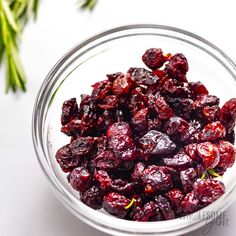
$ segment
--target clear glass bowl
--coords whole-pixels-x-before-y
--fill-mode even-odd
[[[74,191],[67,182],[66,176],[60,169],[54,158],[57,149],[69,142],[69,138],[60,132],[60,119],[61,107],[64,100],[75,96],[80,103],[80,94],[91,92],[91,85],[97,81],[105,79],[107,74],[120,71],[125,72],[132,66],[144,66],[141,57],[145,50],[152,47],[161,47],[165,53],[169,52],[173,53],[182,52],[188,59],[190,68],[187,77],[191,81],[202,81],[207,87],[210,93],[219,96],[221,100],[221,105],[227,100],[235,96],[236,80],[236,66],[228,56],[218,48],[206,40],[192,33],[172,27],[157,25],[131,25],[112,29],[92,37],[76,46],[62,57],[49,73],[42,85],[38,94],[34,108],[32,125],[34,146],[41,166],[55,193],[64,204],[75,216],[92,226],[107,233],[118,235],[180,235],[197,229],[226,209],[235,198],[236,188],[236,164],[226,172],[223,178],[226,188],[226,193],[214,203],[203,209],[187,217],[161,222],[133,222],[116,218],[102,211],[96,211],[86,206],[80,201],[78,192]]]

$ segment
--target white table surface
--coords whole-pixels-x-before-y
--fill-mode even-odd
[[[222,1],[216,0],[198,0],[194,1],[186,0],[171,0],[167,1],[149,0],[100,0],[97,6],[92,13],[77,11],[76,0],[41,0],[38,19],[36,23],[30,23],[23,34],[21,52],[28,77],[27,94],[11,94],[5,95],[4,90],[5,85],[3,67],[0,71],[0,152],[0,236],[7,236],[85,236],[89,235],[100,236],[105,234],[94,229],[77,219],[61,204],[51,191],[47,182],[41,171],[33,148],[31,136],[31,115],[35,98],[41,84],[49,70],[63,54],[76,44],[90,36],[106,29],[120,25],[134,23],[147,23],[164,24],[186,29],[198,34],[213,42],[233,58],[236,58],[235,0]],[[226,211],[227,225],[222,222],[214,225],[207,235],[211,236],[228,235],[234,235],[236,231],[236,226],[234,222],[236,218],[236,202]],[[201,229],[190,234],[192,236],[205,235]]]

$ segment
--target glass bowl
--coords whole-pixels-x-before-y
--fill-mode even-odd
[[[235,185],[236,181],[236,165],[227,171],[222,180],[226,186],[226,193],[214,203],[195,213],[188,216],[167,221],[157,222],[135,222],[119,219],[107,214],[103,210],[98,211],[91,209],[80,201],[78,192],[73,190],[68,183],[66,177],[55,160],[55,154],[57,149],[69,142],[69,138],[60,132],[60,116],[62,103],[69,98],[76,97],[79,104],[81,94],[91,93],[91,85],[97,81],[105,79],[107,74],[120,71],[125,72],[131,67],[143,67],[141,56],[146,49],[154,47],[162,48],[165,53],[169,52],[174,53],[181,52],[187,57],[190,67],[187,78],[191,81],[202,81],[207,87],[210,93],[219,96],[221,100],[221,105],[227,100],[235,96],[236,80],[236,67],[232,60],[221,50],[206,40],[192,33],[176,28],[159,25],[130,25],[109,30],[92,37],[76,46],[62,57],[49,73],[42,85],[36,99],[33,115],[32,131],[34,144],[37,156],[42,169],[58,197],[71,212],[77,217],[92,226],[102,231],[115,235],[180,235],[194,230],[204,225],[226,209],[234,199],[236,191]]]

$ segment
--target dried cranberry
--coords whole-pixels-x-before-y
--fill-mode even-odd
[[[208,91],[204,85],[204,84],[199,81],[197,82],[189,82],[189,84],[188,84],[191,91],[191,94],[194,99],[200,96],[207,95],[208,95]]]
[[[81,195],[80,200],[88,206],[94,209],[98,209],[102,208],[102,204],[103,194],[100,189],[96,186],[92,186],[92,187],[85,191],[86,192],[81,192]]]
[[[159,79],[158,77],[149,71],[143,68],[130,68],[128,72],[131,76],[132,81],[133,81],[138,85],[151,85],[156,84]]]
[[[115,192],[122,193],[122,194],[133,193],[134,191],[134,189],[137,184],[138,183],[133,182],[129,182],[125,180],[120,179],[116,179],[112,181],[111,185],[111,189]]]
[[[129,199],[122,195],[118,193],[112,192],[110,192],[110,193],[104,196],[103,203],[103,208],[109,213],[117,217],[121,218],[125,218],[128,212],[125,207],[129,205],[130,201]]]
[[[196,111],[201,111],[204,107],[209,106],[219,105],[219,100],[220,102],[219,98],[213,95],[205,95],[198,97],[195,101],[193,105],[194,105],[194,109],[198,110]]]
[[[131,125],[134,131],[138,133],[142,133],[147,131],[148,129],[148,109],[146,108],[144,109],[143,109],[137,112],[133,118],[132,117]]]
[[[105,81],[100,81],[96,83],[93,85],[91,86],[93,87],[92,96],[94,99],[102,100],[103,99],[111,92],[112,88],[112,83],[107,80],[103,80]]]
[[[183,188],[185,193],[187,193],[191,191],[192,191],[193,187],[192,188],[193,184],[198,177],[198,175],[197,171],[193,168],[189,168],[180,172],[180,177],[182,185]]]
[[[149,132],[151,130],[160,130],[162,125],[162,123],[160,119],[156,118],[152,119],[148,119],[148,128]]]
[[[179,53],[171,57],[168,64],[167,64],[165,69],[170,77],[173,78],[180,80],[185,82],[186,80],[185,76],[188,70],[188,63],[186,58],[183,54]]]
[[[231,133],[234,129],[236,121],[236,98],[232,98],[224,104],[220,111],[220,120],[222,123],[227,129],[228,133]]]
[[[197,144],[197,152],[198,156],[202,159],[205,169],[214,168],[219,162],[219,152],[216,145],[213,144],[209,142],[205,142],[203,143]]]
[[[173,111],[165,101],[163,97],[159,97],[155,100],[154,104],[154,108],[159,119],[164,120],[168,119],[174,116],[174,112]]]
[[[190,214],[202,208],[202,206],[199,201],[197,197],[196,197],[194,192],[192,191],[193,192],[188,193],[183,200],[181,204],[183,211],[186,214]]]
[[[68,100],[63,103],[61,117],[61,124],[64,125],[65,125],[78,116],[78,106],[76,100],[76,98],[72,98]]]
[[[224,168],[228,168],[232,167],[235,161],[236,154],[236,150],[232,144],[227,141],[221,140],[220,140],[217,146],[219,151],[220,159],[220,160],[217,166],[220,167]]]
[[[174,210],[176,214],[180,214],[182,211],[181,203],[184,198],[184,196],[182,192],[178,189],[175,188],[170,190],[166,193],[166,196]]]
[[[99,185],[100,188],[105,191],[106,190],[110,188],[112,181],[112,180],[106,171],[102,170],[97,170],[99,171],[95,171],[94,176],[95,180],[98,181]]]
[[[145,187],[145,193],[149,194],[152,193],[156,192],[157,190],[161,190],[165,191],[169,189],[172,185],[172,180],[171,175],[168,170],[164,167],[162,167],[154,165],[149,165],[142,173],[141,180],[143,184]]]
[[[79,162],[78,158],[72,155],[71,148],[70,150],[69,145],[65,145],[67,146],[64,146],[58,150],[55,156],[57,161],[59,164],[61,168],[64,172],[70,172],[73,168],[77,166]]]
[[[175,214],[170,204],[166,198],[160,195],[155,197],[155,201],[156,201],[159,208],[161,212],[164,217],[164,219],[168,220],[173,219],[175,218]]]
[[[108,127],[107,136],[108,138],[114,136],[122,134],[122,135],[126,135],[131,136],[131,130],[129,124],[125,122],[116,122],[118,123],[114,123],[112,126]]]
[[[109,95],[105,97],[104,102],[103,104],[98,104],[98,108],[99,107],[102,109],[106,110],[115,109],[117,106],[118,105],[117,102],[118,101],[117,96],[113,95]]]
[[[93,161],[94,167],[99,168],[97,169],[108,170],[113,170],[119,167],[121,163],[121,161],[117,156],[116,157],[112,151],[107,150],[107,151],[100,152],[94,159]]]
[[[108,74],[106,75],[109,81],[112,82],[117,78],[120,77],[118,78],[124,77],[124,74],[121,72],[116,72],[118,73]]]
[[[162,220],[162,214],[160,212],[158,205],[152,201],[148,202],[143,206],[144,207],[138,209],[134,215],[133,218],[134,221],[139,221],[143,222],[152,221],[152,219],[155,219],[155,221]]]
[[[208,124],[203,128],[202,132],[201,132],[199,137],[201,141],[213,141],[224,138],[226,134],[226,131],[224,127],[221,123],[222,122],[217,121],[216,122],[212,122]]]
[[[146,50],[146,51],[142,57],[143,62],[147,65],[146,66],[153,70],[160,68],[165,62],[166,60],[161,49],[159,48],[153,48]]]
[[[139,141],[140,144],[144,152],[152,154],[160,155],[173,153],[175,151],[176,147],[176,145],[171,141],[167,135],[155,130],[151,130],[142,137]]]
[[[209,204],[216,200],[223,195],[225,191],[225,187],[223,183],[218,180],[210,179],[205,180],[201,179],[199,179],[194,183],[193,187],[194,189],[193,191],[196,196],[202,203]]]
[[[114,80],[112,90],[113,94],[117,95],[117,96],[121,95],[126,94],[128,93],[131,87],[131,80],[129,74],[125,75],[127,76],[120,76],[118,77]]]
[[[86,190],[91,186],[92,180],[91,176],[88,170],[83,167],[78,167],[74,169],[73,170],[70,175],[70,183],[71,185],[75,190],[82,191],[82,192]]]
[[[143,172],[145,168],[145,164],[141,162],[139,162],[135,164],[134,170],[132,174],[132,180],[135,181],[139,181],[141,180],[142,172]]]
[[[183,152],[180,152],[178,153],[171,158],[164,158],[163,161],[165,165],[173,167],[188,167],[192,165],[192,160],[188,155]]]

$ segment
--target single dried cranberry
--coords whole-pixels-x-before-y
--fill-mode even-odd
[[[146,108],[144,109],[143,109],[137,112],[134,117],[133,117],[131,122],[131,126],[135,132],[140,133],[146,132],[148,129],[148,109]]]
[[[224,168],[228,168],[232,167],[235,161],[236,154],[236,150],[233,145],[229,142],[228,141],[220,140],[217,146],[219,151],[220,159],[220,160],[217,166],[220,167]]]
[[[219,152],[216,145],[213,144],[209,142],[205,142],[203,143],[197,144],[197,152],[198,156],[202,159],[205,169],[207,169],[214,168],[219,162]]]
[[[114,170],[120,166],[121,162],[121,160],[111,151],[107,150],[107,151],[100,152],[94,159],[93,161],[94,167],[99,168],[97,169],[108,170]]]
[[[146,50],[146,51],[142,57],[142,59],[146,66],[153,70],[160,68],[165,62],[166,60],[161,49],[159,48],[153,48]]]
[[[65,125],[78,116],[78,106],[76,100],[76,98],[72,98],[64,102],[62,107],[61,122],[62,125]]]
[[[114,80],[113,84],[112,89],[113,94],[117,95],[117,96],[125,94],[128,94],[131,87],[131,79],[129,74],[126,74],[128,75],[118,77]]]
[[[165,165],[178,168],[179,167],[188,167],[192,165],[192,160],[188,155],[181,151],[175,155],[171,158],[163,158],[163,161]]]
[[[212,179],[202,180],[204,179],[198,179],[194,184],[193,186],[194,190],[193,190],[195,195],[202,203],[209,204],[213,202],[223,195],[225,191],[225,187],[223,183],[221,181]]]
[[[102,109],[107,110],[114,109],[116,108],[118,104],[117,101],[118,101],[117,96],[113,95],[109,95],[105,97],[103,104],[98,104],[98,108],[99,107]]]
[[[131,130],[129,124],[125,122],[119,122],[115,123],[109,127],[108,126],[107,135],[108,138],[114,136],[119,135],[123,134],[121,135],[126,135],[131,136]]]
[[[70,143],[69,148],[71,149],[72,153],[72,155],[77,157],[80,158],[81,156],[85,156],[85,155],[89,154],[93,147],[94,141],[95,140],[91,137],[79,137],[74,140],[74,141]]]
[[[131,177],[132,175],[132,180],[135,181],[139,181],[141,180],[142,172],[143,172],[145,168],[145,164],[141,162],[137,162],[139,163],[136,163],[133,171]]]
[[[133,193],[134,191],[134,189],[137,184],[138,183],[133,182],[129,182],[125,180],[120,179],[116,179],[112,181],[111,185],[111,189],[115,192],[122,193],[122,194],[126,194]]]
[[[106,171],[102,170],[97,170],[99,171],[95,171],[94,176],[95,180],[99,183],[99,187],[103,190],[105,191],[106,190],[110,188],[112,181],[112,180]]]
[[[141,180],[143,184],[145,187],[145,193],[150,194],[151,194],[157,191],[157,190],[161,190],[165,191],[171,188],[172,184],[172,180],[171,175],[168,170],[166,168],[154,165],[149,165],[142,173]]]
[[[100,189],[96,186],[92,186],[92,187],[85,191],[86,192],[81,192],[81,195],[80,200],[88,206],[94,209],[98,209],[102,208],[102,204],[103,194]]]
[[[183,188],[185,193],[187,193],[191,191],[192,191],[193,187],[192,187],[194,182],[195,182],[198,177],[198,175],[197,171],[193,168],[189,168],[180,172],[180,177],[182,185]]]
[[[82,192],[86,190],[91,186],[92,180],[91,176],[88,170],[83,167],[78,167],[74,169],[73,170],[70,175],[70,183],[71,185],[75,190],[82,191]]]
[[[199,81],[197,82],[189,82],[188,84],[189,88],[191,91],[191,96],[195,99],[200,96],[207,95],[208,95],[208,91],[204,85],[204,84]]]
[[[220,111],[220,120],[222,123],[227,129],[228,133],[231,133],[234,129],[236,122],[236,98],[232,98],[224,104]]]
[[[171,108],[175,111],[175,115],[176,115],[185,119],[189,119],[189,117],[192,111],[192,108],[193,100],[186,98],[169,98],[168,101],[167,101]]]
[[[119,218],[125,218],[128,212],[128,211],[125,207],[129,205],[130,201],[129,199],[119,193],[111,192],[104,196],[103,201],[103,208],[109,213]]]
[[[138,85],[152,85],[157,83],[159,79],[158,77],[149,71],[143,68],[130,68],[128,72],[131,76],[131,80],[135,82]]]
[[[171,117],[169,121],[166,122],[164,129],[168,136],[170,136],[174,141],[179,142],[183,142],[187,140],[191,134],[189,131],[190,131],[190,124],[185,120],[179,117],[175,116],[173,117]]]
[[[166,193],[166,196],[174,210],[174,211],[176,214],[180,214],[182,211],[181,203],[184,198],[184,196],[182,192],[178,189],[175,188],[170,190]]]
[[[120,77],[118,78],[124,77],[124,74],[121,72],[116,72],[118,73],[108,74],[106,75],[109,81],[112,82],[117,78]]]
[[[190,214],[202,208],[202,206],[198,199],[195,195],[196,194],[192,191],[193,192],[188,193],[183,200],[181,204],[183,211],[186,214]]]
[[[203,128],[202,132],[201,132],[199,137],[201,141],[213,141],[224,138],[226,134],[226,131],[224,127],[221,123],[220,121],[215,121],[217,122],[212,122],[208,124]]]
[[[176,147],[176,145],[171,141],[167,135],[155,130],[151,130],[142,137],[139,141],[141,147],[144,151],[144,152],[152,154],[160,155],[173,153],[175,151]]]
[[[190,144],[184,147],[185,153],[193,160],[194,160],[198,159],[197,146],[197,144],[195,143],[191,143],[193,144]]]
[[[219,100],[220,102],[219,98],[213,95],[204,95],[199,97],[195,100],[195,101],[193,105],[194,109],[198,110],[196,111],[200,111],[206,106],[210,106],[219,105]]]
[[[205,123],[209,123],[213,121],[218,120],[220,112],[220,109],[218,105],[214,106],[205,106],[202,110],[198,112],[198,117]]]
[[[89,128],[80,121],[82,120],[77,119],[73,119],[75,120],[72,120],[68,123],[61,127],[61,132],[62,132],[68,136],[77,136],[83,134],[83,132],[87,130]]]
[[[160,195],[155,197],[155,200],[161,212],[164,217],[164,219],[168,220],[173,219],[175,218],[175,214],[168,200],[164,197]]]
[[[174,116],[174,112],[173,111],[165,101],[163,97],[159,97],[155,100],[154,104],[154,108],[159,119],[164,120],[168,119]]]
[[[103,99],[111,92],[112,88],[112,84],[111,82],[107,80],[103,80],[98,82],[91,86],[93,87],[92,96],[95,99],[101,100]]]
[[[57,151],[57,152],[55,156],[57,161],[59,164],[61,168],[64,172],[70,172],[73,168],[77,166],[79,162],[78,158],[72,155],[71,148],[70,150],[69,145],[67,145],[62,147]]]
[[[136,212],[133,217],[134,222],[135,221],[139,221],[143,222],[152,221],[152,219],[155,219],[155,221],[162,220],[162,215],[157,204],[152,201],[148,202],[142,207],[136,210]]]
[[[180,80],[185,82],[186,80],[185,76],[188,70],[188,63],[186,58],[183,54],[179,53],[171,57],[168,64],[167,64],[165,69],[170,77],[176,79]]]

